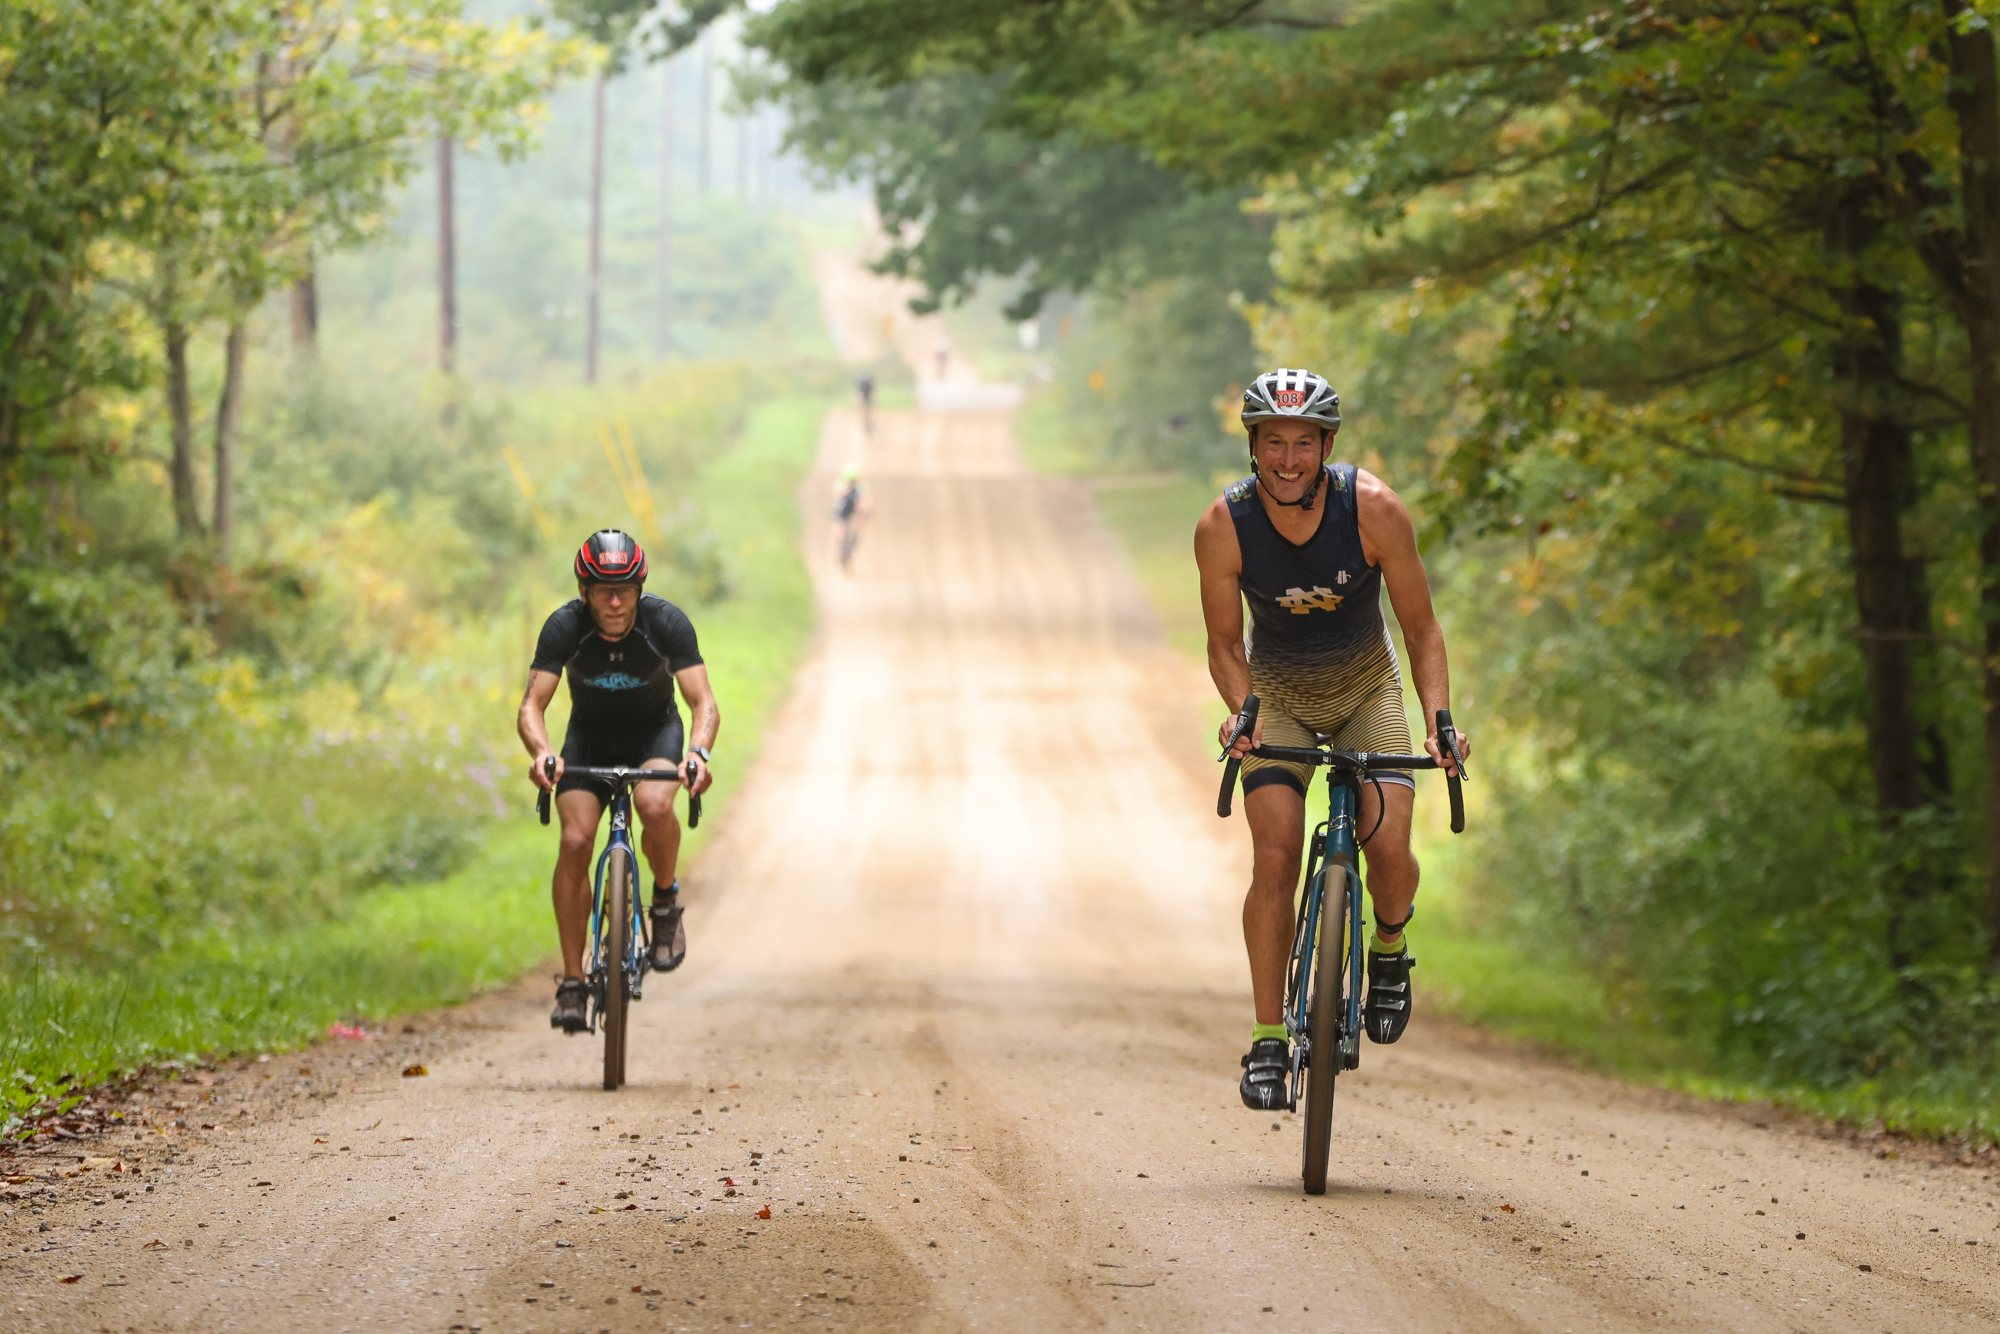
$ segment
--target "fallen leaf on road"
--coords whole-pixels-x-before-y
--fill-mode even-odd
[[[642,1293],[642,1285],[635,1285],[630,1288],[631,1293],[638,1294]]]
[[[1515,1208],[1509,1204],[1503,1204],[1499,1208],[1504,1212],[1512,1213],[1517,1211]]]
[[[569,1183],[565,1180],[566,1181],[558,1181],[556,1184],[559,1186],[565,1186]]]
[[[383,1123],[379,1120],[368,1127],[359,1127],[355,1129],[358,1131],[371,1131],[379,1127]]]
[[[156,1238],[143,1245],[141,1249],[167,1249],[169,1245],[162,1240]]]
[[[414,1142],[415,1137],[407,1137],[401,1137],[400,1142]]]
[[[628,1204],[623,1208],[627,1211],[636,1210],[640,1207],[635,1203],[631,1204]]]
[[[539,1287],[546,1289],[551,1289],[556,1285],[552,1279],[543,1279],[539,1281]]]
[[[323,1138],[315,1137],[312,1143],[319,1144],[323,1144],[329,1142]]]
[[[727,1177],[722,1178],[722,1183],[726,1186],[735,1186],[739,1183],[735,1182],[732,1177]]]
[[[768,1220],[773,1216],[770,1208],[767,1204],[759,1210],[755,1216],[760,1219]]]
[[[74,1284],[80,1282],[83,1277],[82,1273],[77,1275],[66,1276],[59,1279],[60,1282],[67,1284]]]
[[[372,1035],[359,1026],[337,1023],[329,1024],[328,1033],[330,1037],[353,1040],[372,1040]]]
[[[8,1184],[25,1184],[34,1180],[34,1178],[26,1175],[11,1175],[0,1179],[5,1181]]]
[[[418,1077],[427,1076],[429,1072],[423,1064],[413,1064],[404,1068],[401,1074],[405,1077]]]

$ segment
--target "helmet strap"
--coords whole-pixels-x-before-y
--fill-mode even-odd
[[[1323,426],[1321,432],[1321,446],[1322,456],[1318,464],[1313,481],[1299,500],[1288,502],[1278,499],[1263,482],[1260,467],[1255,452],[1255,426],[1249,427],[1249,452],[1253,476],[1275,503],[1284,507],[1298,507],[1307,513],[1313,509],[1318,491],[1327,474],[1325,458],[1330,432]]]
[[[1307,512],[1313,511],[1317,494],[1326,475],[1326,468],[1323,462],[1317,467],[1314,479],[1300,499],[1288,502],[1277,498],[1262,481],[1261,472],[1253,451],[1251,456],[1253,475],[1274,503],[1284,507],[1298,507]]]

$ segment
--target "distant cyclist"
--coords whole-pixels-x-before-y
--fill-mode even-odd
[[[1242,413],[1254,471],[1213,501],[1197,525],[1195,540],[1211,676],[1232,713],[1254,692],[1262,703],[1255,733],[1237,743],[1309,747],[1325,734],[1337,749],[1408,753],[1411,739],[1400,668],[1379,606],[1384,585],[1400,624],[1427,727],[1450,702],[1447,655],[1410,514],[1384,482],[1350,463],[1326,464],[1340,423],[1338,397],[1323,378],[1306,370],[1279,369],[1260,376],[1244,394]],[[1239,1088],[1244,1103],[1261,1111],[1285,1106],[1290,1036],[1281,1018],[1304,833],[1307,767],[1252,757],[1243,764],[1243,803],[1253,842],[1253,871],[1243,916],[1255,1008],[1253,1041]],[[1376,927],[1369,942],[1365,1027],[1372,1041],[1392,1044],[1403,1034],[1411,1014],[1411,957],[1405,937],[1420,871],[1409,847],[1415,781],[1406,773],[1387,771],[1363,789],[1356,839],[1362,840]],[[1243,615],[1248,601],[1253,632],[1246,654]],[[1425,749],[1437,758],[1439,741],[1432,731]],[[1220,732],[1225,745],[1234,720]]]
[[[537,786],[554,791],[562,838],[551,885],[564,965],[550,1024],[575,1034],[588,1028],[583,962],[592,897],[588,870],[601,814],[612,795],[608,784],[564,776],[566,766],[674,768],[682,781],[639,783],[631,796],[643,828],[641,847],[655,877],[651,903],[652,967],[665,972],[681,965],[686,942],[676,872],[682,830],[672,805],[684,785],[700,796],[713,783],[708,758],[719,728],[719,715],[693,627],[679,607],[642,590],[648,571],[647,557],[633,538],[613,528],[593,533],[573,560],[579,596],[551,613],[541,630],[518,720],[518,732],[533,760],[530,773]],[[544,716],[564,671],[568,670],[572,710],[560,754],[553,754]],[[684,726],[675,698],[676,682],[691,711],[695,743],[684,758]],[[544,763],[554,755],[557,775],[549,780]]]
[[[875,383],[872,372],[864,371],[856,380],[856,389],[861,412],[864,433],[872,435],[873,423],[873,410],[875,391]]]
[[[843,469],[833,489],[832,516],[835,522],[835,551],[841,570],[847,571],[871,510],[858,464],[850,462]]]

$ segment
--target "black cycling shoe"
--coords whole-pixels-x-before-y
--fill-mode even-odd
[[[551,1028],[561,1028],[567,1035],[588,1031],[588,987],[582,979],[565,977],[558,986],[555,1005],[550,1018]]]
[[[678,887],[663,896],[656,888],[650,913],[651,949],[651,965],[654,971],[666,972],[678,968],[685,959],[687,946],[682,907],[678,903]]]
[[[1369,949],[1367,957],[1369,988],[1364,1007],[1364,1026],[1370,1039],[1379,1044],[1395,1043],[1403,1034],[1411,1016],[1413,994],[1408,975],[1416,963],[1405,945],[1393,954],[1381,954]]]
[[[1290,1110],[1288,1086],[1291,1063],[1290,1043],[1283,1038],[1264,1038],[1254,1041],[1251,1050],[1240,1062],[1246,1070],[1240,1083],[1240,1094],[1245,1105],[1253,1110],[1268,1111]]]

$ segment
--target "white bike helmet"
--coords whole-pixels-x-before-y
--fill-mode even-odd
[[[1313,422],[1336,434],[1341,424],[1338,396],[1324,378],[1308,370],[1280,368],[1260,375],[1244,393],[1241,420],[1247,431],[1259,422],[1279,418],[1296,418]]]
[[[1253,442],[1256,423],[1274,419],[1296,419],[1315,423],[1330,435],[1337,434],[1341,423],[1338,396],[1323,377],[1303,369],[1281,368],[1261,374],[1244,393],[1241,420]],[[1312,510],[1325,473],[1322,468],[1299,501],[1275,503]],[[1253,473],[1261,479],[1253,447],[1251,455]]]

